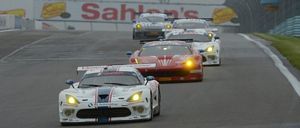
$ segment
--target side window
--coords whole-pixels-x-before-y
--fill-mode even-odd
[[[144,78],[142,74],[137,70],[134,72],[136,72],[138,79],[142,82],[140,83],[144,83]]]

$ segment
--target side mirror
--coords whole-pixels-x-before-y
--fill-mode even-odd
[[[146,79],[148,81],[150,81],[155,80],[154,76],[147,76]]]
[[[220,39],[220,37],[217,37],[217,36],[213,38],[216,40]]]
[[[204,53],[206,51],[202,49],[198,51],[200,52],[198,53]]]
[[[136,20],[133,20],[132,23],[136,23]]]
[[[68,85],[73,85],[74,83],[74,81],[72,80],[67,80],[65,83]]]
[[[211,31],[214,32],[218,32],[218,28],[212,28]]]
[[[76,88],[73,86],[74,82],[73,80],[67,80],[65,83],[71,86],[73,87],[71,88]]]
[[[140,43],[138,43],[142,45],[145,44],[145,41],[140,40]]]
[[[126,54],[127,56],[131,56],[132,54],[132,52],[131,51],[127,51]]]

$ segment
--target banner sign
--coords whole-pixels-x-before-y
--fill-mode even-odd
[[[214,10],[218,8],[222,8],[226,7],[221,5],[220,6],[212,5],[213,6],[205,5],[206,6],[188,4],[190,5],[178,4],[169,4],[149,3],[127,2],[104,2],[93,0],[95,1],[79,0],[35,0],[35,19],[51,21],[51,20],[76,21],[93,21],[97,22],[101,21],[106,22],[130,22],[136,18],[136,12],[156,12],[169,13],[172,15],[169,17],[182,18],[209,18],[213,17]]]

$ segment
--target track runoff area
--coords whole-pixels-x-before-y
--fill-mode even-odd
[[[258,42],[246,35],[242,35],[233,33],[221,33],[220,37],[222,40],[222,65],[218,67],[204,67],[205,76],[203,82],[167,83],[161,85],[162,100],[161,105],[161,115],[148,122],[138,122],[122,123],[99,125],[80,125],[75,127],[79,128],[94,127],[114,128],[123,127],[170,127],[168,128],[179,127],[242,128],[289,128],[300,127],[300,105],[298,93],[298,81],[280,64],[280,60],[266,48]],[[17,32],[4,32],[0,33],[1,43],[0,80],[1,78],[0,94],[1,102],[1,114],[6,116],[1,116],[0,127],[29,127],[34,128],[47,127],[51,128],[56,127],[60,127],[58,115],[58,94],[61,90],[70,87],[64,84],[64,81],[68,79],[80,79],[75,70],[78,66],[128,63],[127,51],[134,51],[140,47],[139,42],[131,39],[131,33],[124,32]]]

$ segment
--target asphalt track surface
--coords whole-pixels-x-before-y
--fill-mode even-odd
[[[260,49],[255,45],[236,34],[221,33],[222,45],[222,66],[218,67],[205,67],[205,77],[203,82],[162,84],[161,86],[162,96],[162,106],[161,115],[148,122],[136,122],[112,124],[70,126],[76,128],[101,127],[104,128],[155,128],[254,128],[300,128],[300,100],[296,93],[288,82],[275,66],[270,58]],[[63,83],[67,79],[79,79],[74,69],[78,66],[127,63],[128,59],[125,53],[130,50],[135,50],[141,45],[136,41],[131,41],[131,32],[13,32],[0,33],[0,57],[3,58],[0,63],[0,115],[0,128],[50,128],[61,127],[58,121],[58,93],[63,89],[69,87]],[[18,51],[11,54],[14,50]]]

